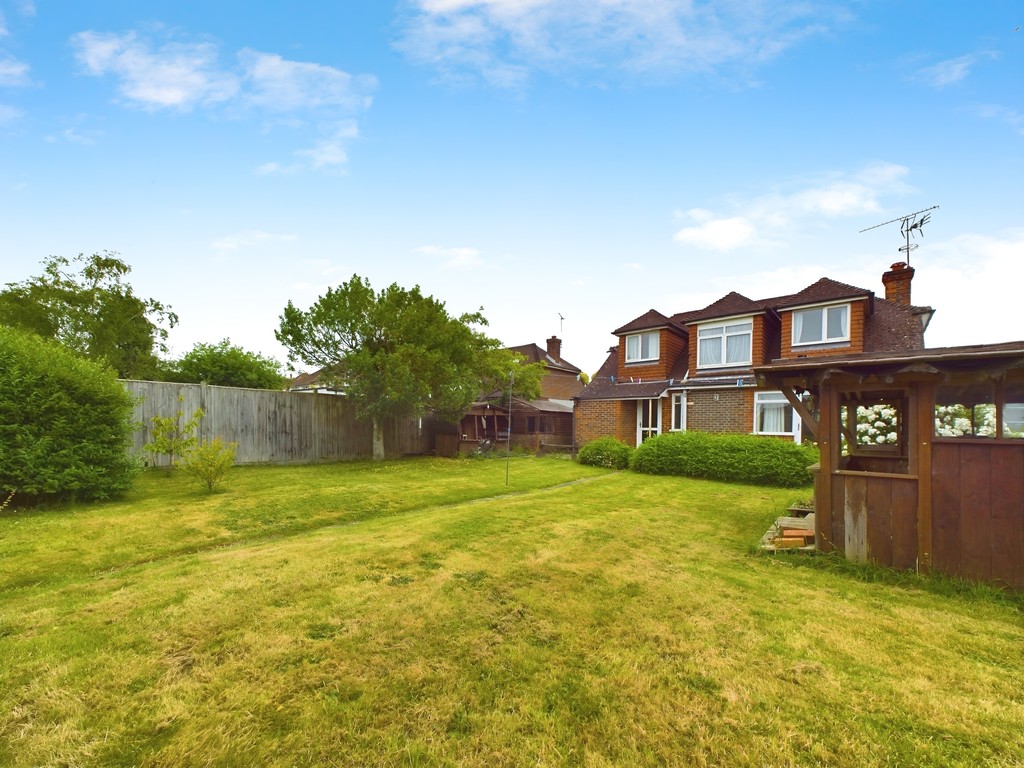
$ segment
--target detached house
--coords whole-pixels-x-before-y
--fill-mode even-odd
[[[794,410],[803,406],[790,392],[757,388],[753,368],[777,360],[916,350],[924,348],[923,336],[934,310],[911,304],[911,284],[915,270],[901,261],[882,276],[886,298],[877,297],[872,291],[823,278],[792,295],[753,300],[733,291],[705,308],[666,316],[653,309],[612,332],[619,340],[589,386],[576,396],[576,445],[611,435],[635,446],[651,435],[672,430],[763,434],[801,440],[801,420]]]
[[[459,424],[462,440],[461,451],[471,450],[484,440],[505,442],[508,438],[513,445],[539,452],[546,446],[567,447],[573,444],[574,425],[573,414],[573,398],[585,390],[580,375],[582,370],[561,358],[561,340],[554,336],[546,340],[546,349],[534,344],[509,347],[511,351],[520,354],[528,364],[542,362],[545,366],[545,373],[541,381],[539,398],[531,400],[516,397],[512,398],[511,417],[511,437],[509,433],[509,404],[499,402],[500,398],[486,398],[476,403]]]

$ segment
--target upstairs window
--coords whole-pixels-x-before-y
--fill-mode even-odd
[[[793,312],[793,331],[792,346],[831,343],[849,341],[849,324],[850,304],[832,306],[818,307]]]
[[[733,366],[749,366],[752,362],[751,354],[752,346],[752,321],[747,321],[709,326],[698,327],[698,368]]]
[[[649,361],[657,361],[659,357],[659,332],[650,332],[626,336],[626,362],[631,363]]]

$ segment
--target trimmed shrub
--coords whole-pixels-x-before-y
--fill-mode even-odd
[[[112,371],[83,358],[64,347],[31,334],[0,325],[0,490],[15,492],[16,503],[105,498],[129,488],[139,465],[129,457],[128,449],[134,427],[132,422],[133,400]]]
[[[608,437],[594,440],[585,444],[579,451],[576,458],[579,463],[588,465],[618,469],[628,468],[634,448],[615,438]]]
[[[218,437],[209,442],[192,448],[186,453],[182,466],[186,474],[204,486],[210,491],[217,485],[234,463],[238,444],[234,442],[225,444],[222,438]]]
[[[634,451],[629,467],[638,472],[650,474],[677,475],[731,482],[784,487],[808,486],[812,480],[807,468],[818,460],[817,451],[811,446],[800,445],[784,440],[753,435],[713,434],[698,432],[674,432],[656,436],[645,441]]]

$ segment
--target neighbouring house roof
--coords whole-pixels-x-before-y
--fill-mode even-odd
[[[321,390],[333,392],[338,392],[342,390],[336,386],[325,384],[325,369],[320,369],[311,373],[303,372],[299,374],[289,382],[287,389],[291,391],[310,391]]]
[[[512,397],[512,409],[513,413],[528,411],[544,413],[566,413],[571,414],[573,410],[573,404],[571,400],[550,399],[542,399],[528,400],[517,397]],[[471,416],[490,415],[507,413],[509,406],[486,401],[479,401],[474,403],[466,415]]]
[[[547,350],[536,344],[528,344],[523,345],[510,347],[508,349],[523,356],[528,363],[545,362],[549,369],[558,370],[577,375],[582,370],[562,358],[556,358],[549,354]]]

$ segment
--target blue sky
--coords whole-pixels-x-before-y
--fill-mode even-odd
[[[132,266],[135,291],[171,304],[182,320],[169,339],[175,354],[222,338],[284,361],[273,332],[287,301],[306,308],[328,287],[359,273],[377,287],[419,285],[457,313],[483,308],[490,334],[513,346],[561,335],[565,358],[591,373],[601,364],[616,328],[653,307],[666,314],[703,307],[732,289],[754,299],[792,293],[825,275],[882,293],[881,274],[901,257],[899,223],[861,233],[860,229],[938,204],[913,256],[913,301],[938,309],[926,339],[929,347],[1024,339],[1018,304],[1024,297],[1024,28],[1022,2],[702,2],[695,0],[351,0],[251,3],[0,0],[0,283],[37,275],[46,256],[115,250]]]

